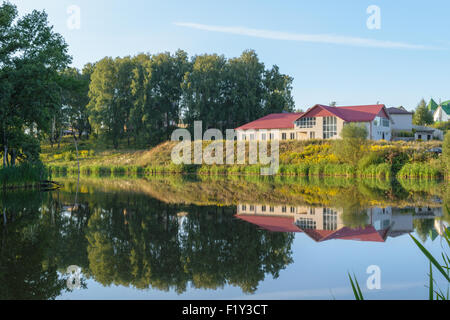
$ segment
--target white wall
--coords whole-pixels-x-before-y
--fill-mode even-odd
[[[392,123],[393,122],[389,121],[389,127],[384,127],[382,124],[381,118],[376,118],[371,124],[372,135],[371,139],[374,140],[382,140],[383,138],[383,132],[384,134],[384,140],[389,141],[391,140],[391,129]],[[374,123],[377,122],[377,125]],[[370,135],[370,130],[369,133]]]
[[[433,117],[435,122],[442,122],[449,121],[450,117],[444,111],[440,105],[437,110],[435,112]]]
[[[412,131],[412,118],[413,118],[412,114],[392,114],[390,115],[395,124],[391,124],[392,130],[405,131]]]

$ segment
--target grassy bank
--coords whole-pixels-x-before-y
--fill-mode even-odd
[[[4,189],[29,188],[39,188],[44,180],[48,180],[50,174],[49,170],[42,165],[34,165],[25,163],[18,166],[2,168],[0,168],[0,187]]]
[[[339,159],[334,152],[340,141],[334,141],[312,140],[313,141],[282,141],[279,146],[280,162],[279,175],[294,176],[360,177],[367,178],[394,178],[435,179],[448,177],[443,158],[427,150],[442,146],[442,142],[370,142],[362,151],[363,156],[359,159],[358,163],[351,163],[343,159]],[[82,176],[138,176],[156,174],[187,174],[210,175],[259,175],[261,168],[269,166],[253,165],[248,163],[249,145],[245,145],[246,162],[242,165],[174,165],[171,159],[171,153],[177,142],[167,142],[159,145],[149,150],[130,150],[125,147],[114,151],[104,149],[96,143],[86,141],[80,143],[80,149],[79,156]],[[53,173],[67,175],[77,174],[77,166],[76,155],[71,139],[64,140],[60,148],[47,146],[43,147],[42,159]],[[212,142],[203,142],[203,149],[207,148]],[[224,151],[224,163],[226,156]]]

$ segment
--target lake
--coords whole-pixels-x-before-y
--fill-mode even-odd
[[[429,263],[408,234],[415,236],[426,248],[439,257],[445,246],[440,236],[450,220],[446,207],[450,202],[450,189],[448,184],[428,181],[410,182],[371,180],[286,178],[278,177],[217,178],[205,177],[171,176],[167,177],[105,179],[87,178],[80,181],[64,177],[54,179],[63,184],[59,190],[44,192],[27,191],[5,193],[0,196],[1,222],[0,283],[0,299],[298,299],[354,299],[348,273],[356,276],[366,299],[428,299],[427,278]],[[445,292],[447,283],[437,276],[438,283]]]

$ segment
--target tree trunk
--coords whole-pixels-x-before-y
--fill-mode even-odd
[[[15,166],[16,158],[16,151],[17,150],[13,149],[11,151],[11,166],[13,167]]]
[[[63,135],[63,131],[62,126],[60,132],[60,133],[58,141],[58,151],[60,148],[61,140]]]
[[[79,159],[78,146],[76,136],[74,131],[72,131],[76,150],[77,163],[78,169],[78,182],[80,179],[80,164]]]
[[[7,145],[5,142],[4,149],[3,163],[3,167],[7,167],[8,150],[8,149]]]

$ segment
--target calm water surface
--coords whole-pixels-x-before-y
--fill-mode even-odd
[[[355,273],[367,299],[426,299],[428,262],[411,240],[409,232],[420,239],[431,252],[440,255],[444,246],[439,235],[448,224],[450,218],[444,207],[450,201],[448,185],[435,183],[398,183],[382,181],[359,182],[346,180],[264,179],[195,179],[183,177],[150,179],[86,179],[79,182],[64,178],[58,179],[65,185],[60,190],[49,192],[26,192],[3,194],[0,198],[1,214],[0,299],[353,299],[347,273]],[[374,265],[381,269],[381,290],[366,289],[367,268]],[[81,271],[79,288],[67,288],[68,266],[77,266]],[[443,281],[438,282],[446,289]]]

